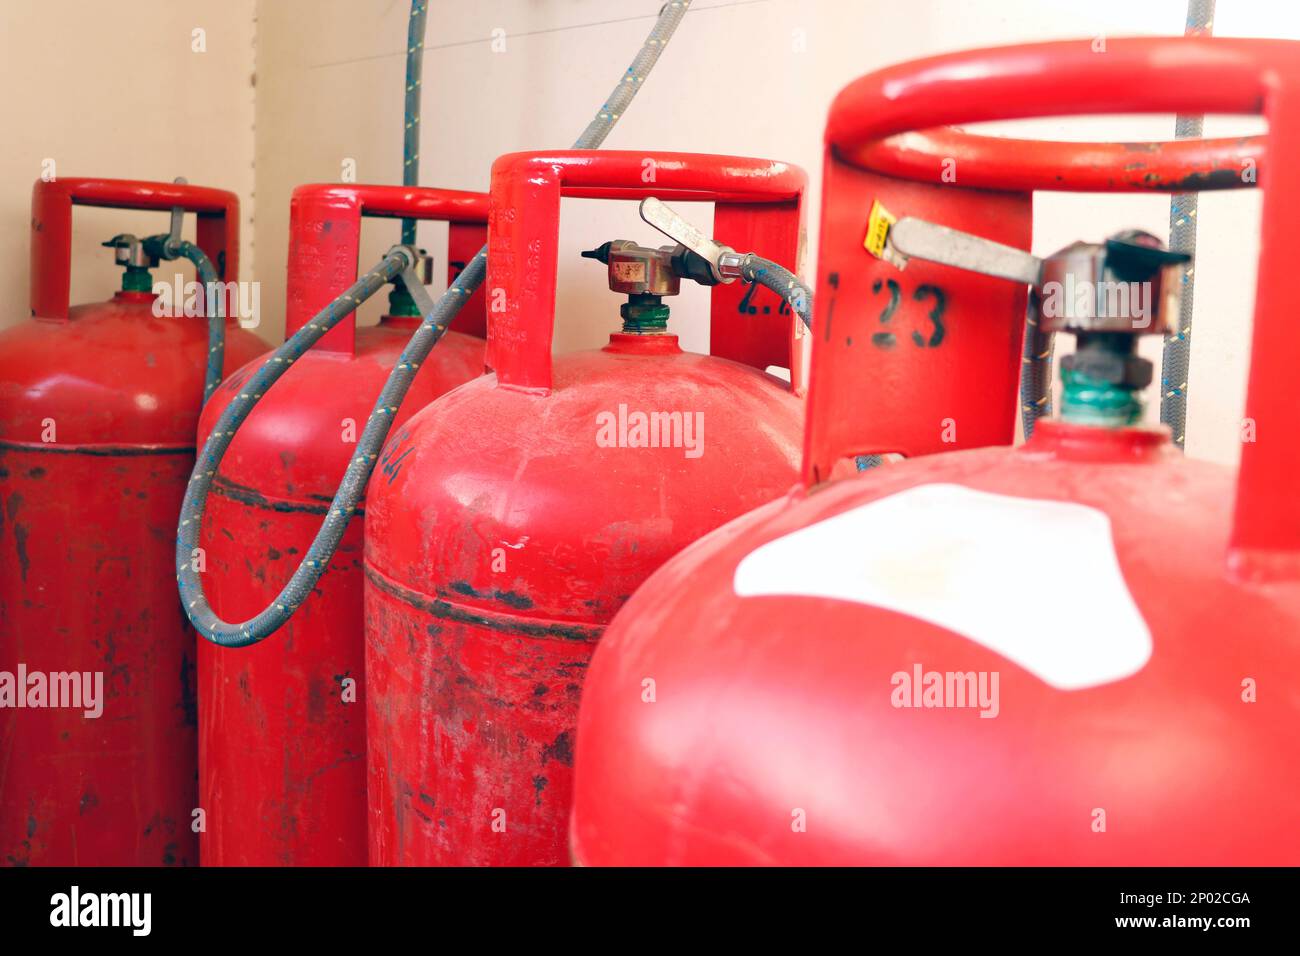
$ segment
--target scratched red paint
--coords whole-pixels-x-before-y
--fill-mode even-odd
[[[315,592],[280,632],[251,648],[223,649],[202,640],[198,649],[200,794],[210,821],[201,841],[203,865],[365,865],[365,699],[361,567],[362,515],[356,516]],[[303,557],[352,455],[375,400],[420,319],[385,317],[379,326],[357,329],[349,316],[296,363],[246,420],[223,461],[208,503],[201,539],[210,563],[204,582],[213,607],[225,620],[243,620],[272,602]],[[402,215],[449,221],[449,281],[485,241],[486,198],[483,194],[409,187],[320,185],[298,187],[292,200],[287,327],[292,334],[355,281],[362,215]],[[483,293],[472,296],[415,377],[394,427],[442,393],[483,373]],[[205,436],[261,358],[232,377],[205,410],[199,431]],[[351,441],[344,438],[345,419],[354,422]],[[355,694],[345,699],[345,680],[354,681]]]
[[[194,459],[194,434],[202,399],[207,349],[207,319],[154,316],[151,292],[121,292],[108,302],[68,307],[73,207],[83,204],[166,210],[177,204],[199,214],[196,241],[227,279],[237,278],[238,202],[232,193],[198,186],[101,179],[59,179],[33,188],[31,320],[0,334],[0,669],[103,672],[103,716],[88,719],[80,709],[0,709],[0,863],[41,865],[175,865],[196,863],[196,755],[192,632],[176,598],[174,555],[176,517]],[[226,369],[235,368],[264,348],[259,339],[227,321]]]
[[[1089,39],[950,54],[862,76],[837,96],[828,120],[813,364],[803,488],[699,541],[653,576],[611,624],[592,662],[578,729],[572,850],[586,865],[1239,865],[1296,865],[1300,860],[1300,699],[1294,691],[1300,657],[1300,500],[1294,488],[1300,461],[1292,399],[1300,336],[1294,313],[1297,182],[1280,161],[1300,152],[1300,45],[1286,40],[1112,39],[1099,57]],[[896,216],[915,215],[1029,249],[1032,189],[1175,190],[1222,150],[1215,140],[1150,148],[1151,179],[1099,175],[1087,165],[1098,155],[1118,173],[1128,149],[1119,145],[1008,143],[932,127],[1020,117],[1123,112],[1262,113],[1270,129],[1239,155],[1273,157],[1265,185],[1246,422],[1258,426],[1258,441],[1243,441],[1241,470],[1183,458],[1163,428],[1107,428],[1040,420],[1029,443],[1012,450],[1013,441],[1024,289],[914,260],[900,274],[863,250],[864,212],[878,199]],[[1051,502],[1103,516],[1126,595],[1150,632],[1150,657],[1135,673],[1093,686],[1061,689],[970,636],[911,614],[813,593],[736,594],[739,562],[768,543],[927,485],[968,489],[1039,509]],[[881,301],[872,288],[886,278],[934,283],[949,290],[949,337],[941,349],[873,349]],[[893,674],[919,663],[958,673],[1000,673],[1002,707],[995,721],[966,712],[897,710],[889,692]],[[1007,595],[992,595],[980,609],[1015,604],[1064,573],[1053,561],[1079,559],[1076,543],[1046,531],[1003,569]],[[915,558],[915,543],[862,540],[807,561],[860,562]],[[1077,595],[1040,619],[1043,647],[1063,646],[1059,617],[1086,615],[1105,595],[1080,582]],[[827,481],[840,457],[896,451],[917,457],[844,480]],[[943,590],[944,540],[932,520],[934,574],[914,577]],[[658,678],[659,701],[648,708],[634,694],[644,674]],[[939,437],[945,416],[956,419],[959,452]],[[960,155],[956,184],[941,180],[942,158]],[[937,155],[917,148],[926,142],[947,144]]]
[[[740,313],[743,285],[714,287],[711,356],[683,353],[673,335],[613,335],[606,349],[551,358],[560,193],[633,198],[650,194],[718,200],[714,229],[721,241],[794,265],[799,245],[804,174],[784,164],[727,157],[657,155],[658,183],[642,182],[646,154],[570,152],[505,156],[494,165],[488,289],[507,289],[505,313],[489,313],[489,366],[497,372],[460,387],[415,415],[381,457],[402,465],[371,480],[367,501],[365,605],[371,864],[567,864],[565,832],[572,781],[573,730],[587,662],[605,624],[651,571],[702,534],[790,488],[796,477],[802,403],[786,384],[760,370],[791,363],[793,319],[767,289],[751,299],[756,311]],[[597,415],[620,407],[699,415],[704,423],[702,456],[689,458],[682,447],[603,447],[597,443]],[[617,329],[620,297],[609,295],[606,325]]]
[[[104,671],[105,711],[97,720],[69,710],[0,710],[0,861],[50,865],[152,865],[197,863],[197,838],[190,825],[197,801],[193,633],[176,598],[174,563],[175,522],[194,459],[193,439],[207,350],[206,319],[153,318],[150,293],[134,293],[103,305],[75,306],[67,325],[33,322],[0,335],[0,381],[22,383],[20,392],[0,403],[0,497],[5,517],[0,533],[0,666],[10,671],[21,661],[34,671]],[[232,326],[225,351],[231,367],[265,347],[250,334]],[[55,420],[58,442],[41,442],[41,420]],[[134,440],[107,445],[103,439],[130,433]],[[137,400],[154,410],[155,422],[141,412]]]

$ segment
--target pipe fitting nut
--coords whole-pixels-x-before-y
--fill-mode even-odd
[[[1101,349],[1083,349],[1075,353],[1061,357],[1062,372],[1073,372],[1096,381],[1132,390],[1142,390],[1153,381],[1153,363],[1135,354],[1124,355]]]

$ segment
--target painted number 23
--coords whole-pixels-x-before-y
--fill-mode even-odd
[[[915,329],[911,333],[911,339],[916,347],[933,348],[940,346],[945,336],[945,329],[942,320],[946,305],[945,293],[936,286],[925,284],[916,288],[912,296],[913,301],[922,302],[932,298],[934,304],[928,313],[931,329],[928,339]],[[872,293],[878,295],[884,290],[888,291],[888,301],[879,316],[879,322],[883,329],[873,334],[871,341],[876,347],[888,349],[895,347],[898,338],[890,328],[890,324],[902,301],[902,291],[898,282],[891,278],[884,280],[877,278],[872,285]]]

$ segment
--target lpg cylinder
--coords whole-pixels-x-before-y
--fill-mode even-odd
[[[236,650],[198,641],[200,803],[208,819],[199,843],[203,865],[366,865],[364,657],[360,521],[353,522],[318,587],[276,640]],[[206,589],[215,611],[226,619],[242,620],[273,601],[315,536],[384,382],[421,318],[402,288],[377,326],[357,328],[351,314],[294,364],[240,428],[215,478],[202,530]],[[448,226],[448,276],[452,279],[486,241],[487,194],[414,187],[327,184],[298,186],[291,200],[286,333],[293,334],[356,280],[362,217],[394,217],[446,221]],[[476,292],[417,375],[396,419],[400,421],[448,390],[484,373],[483,296]],[[238,370],[210,402],[199,425],[201,443],[266,355]]]
[[[1288,294],[1297,246],[1289,220],[1300,190],[1280,160],[1300,150],[1300,44],[1279,41],[1158,38],[1108,41],[1104,57],[1083,40],[947,54],[858,79],[837,97],[827,127],[824,214],[814,329],[836,326],[815,344],[803,488],[710,536],[654,574],[611,625],[592,662],[578,729],[572,851],[581,864],[1252,865],[1300,863],[1300,696],[1300,499],[1292,489],[1300,455],[1290,398],[1300,341]],[[1133,236],[1065,250],[1015,285],[913,257],[882,232],[862,248],[873,203],[903,224],[916,215],[1005,244],[999,247],[930,229],[926,259],[962,264],[979,244],[982,268],[1020,277],[1034,189],[1114,191],[1237,187],[1258,162],[1265,187],[1250,378],[1239,470],[1182,458],[1163,429],[1135,425],[1134,392],[1151,373],[1132,352],[1133,332],[1159,330],[1158,323],[1096,324],[1110,293],[1156,298],[1163,286]],[[939,124],[1101,112],[1264,113],[1270,125],[1266,156],[1259,138],[1139,144],[1036,143],[970,136]],[[1026,283],[1034,282],[1037,321],[1078,334],[1079,351],[1064,361],[1062,419],[1041,421],[1026,445],[930,454],[953,446],[1010,444],[1016,356]],[[920,457],[840,481],[826,480],[843,455],[894,453]],[[1077,314],[1051,304],[1052,281],[1075,286]],[[944,157],[958,157],[958,185],[943,179]],[[647,677],[658,686],[653,706],[637,695]],[[1086,261],[1107,263],[1091,276],[1070,273]],[[976,290],[1020,298],[991,306]],[[900,305],[884,324],[875,303]],[[936,320],[947,333],[931,347]]]
[[[368,491],[365,564],[370,861],[372,865],[565,864],[574,725],[586,664],[604,625],[649,572],[704,533],[786,490],[796,478],[802,401],[798,330],[781,297],[759,286],[716,285],[712,291],[711,356],[684,352],[666,328],[668,309],[661,297],[676,292],[675,247],[648,250],[626,240],[607,243],[587,254],[606,263],[611,288],[628,294],[622,325],[604,348],[552,358],[560,197],[629,199],[653,196],[716,203],[714,231],[722,241],[795,266],[799,252],[805,173],[786,164],[722,155],[575,151],[507,154],[493,163],[487,283],[489,297],[487,375],[451,392],[412,417],[389,441]],[[791,384],[763,371],[772,366],[792,369]]]
[[[31,319],[0,334],[0,686],[0,861],[12,865],[166,865],[197,863],[194,635],[175,596],[173,528],[195,455],[194,433],[204,396],[209,321],[156,302],[149,258],[132,235],[108,240],[125,268],[122,289],[110,301],[69,307],[73,205],[164,210],[197,212],[197,243],[225,279],[238,275],[238,199],[230,192],[191,185],[74,177],[34,184],[32,216]],[[228,318],[224,362],[234,369],[266,346]]]

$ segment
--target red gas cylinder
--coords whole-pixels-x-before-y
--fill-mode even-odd
[[[368,492],[366,540],[367,683],[371,864],[564,864],[576,708],[588,658],[606,623],[650,571],[702,534],[788,489],[796,477],[801,414],[799,345],[791,313],[774,293],[718,284],[712,292],[711,355],[685,353],[662,326],[668,311],[658,298],[676,283],[661,271],[671,248],[655,250],[615,241],[592,254],[606,260],[612,288],[630,292],[623,329],[602,349],[551,358],[561,196],[620,199],[654,196],[716,203],[714,231],[720,241],[795,266],[799,253],[805,173],[785,164],[724,156],[567,151],[503,155],[493,166],[487,288],[503,308],[489,311],[488,365],[495,372],[448,394],[412,418],[389,442]],[[771,365],[794,370],[793,386],[763,371]]]
[[[366,865],[365,723],[361,549],[363,521],[353,521],[323,579],[276,639],[236,650],[198,641],[200,803],[208,815],[200,846],[204,865]],[[421,317],[384,315],[379,325],[357,329],[351,314],[300,359],[266,395],[238,432],[214,481],[201,534],[207,563],[204,579],[211,606],[226,620],[242,620],[273,601],[311,543],[353,453],[374,401]],[[291,206],[286,333],[293,334],[356,280],[361,217],[402,217],[449,222],[448,275],[451,280],[486,241],[487,195],[419,187],[310,185],[295,189]],[[484,314],[482,293],[471,298],[417,375],[397,416],[399,422],[443,393],[484,373]],[[201,443],[238,390],[266,359],[263,355],[235,373],[206,407],[199,429]]]
[[[1300,189],[1278,159],[1300,151],[1300,44],[1270,41],[1183,39],[1108,40],[1104,56],[1080,40],[947,55],[867,75],[842,91],[830,115],[804,487],[713,534],[654,574],[610,626],[590,667],[578,730],[572,850],[582,864],[1238,864],[1300,863],[1300,697],[1300,499],[1292,488],[1300,457],[1290,398],[1300,340],[1288,292],[1297,247],[1290,220]],[[1025,288],[916,259],[902,273],[862,248],[873,202],[899,217],[918,215],[1026,250],[1032,190],[1165,190],[1237,187],[1261,143],[1234,139],[1155,144],[1034,144],[968,136],[939,124],[1093,112],[1264,113],[1271,126],[1249,394],[1240,471],[1182,458],[1162,430],[1044,420],[1026,445],[928,454],[959,446],[1010,444],[1013,437],[1014,387]],[[894,452],[921,458],[828,482],[842,456]],[[884,330],[875,304],[898,304]],[[957,185],[943,175],[956,156]]]
[[[0,861],[13,865],[156,865],[196,863],[196,759],[193,633],[175,596],[174,525],[195,455],[194,433],[202,403],[208,347],[208,319],[155,314],[153,283],[134,237],[118,237],[127,267],[122,290],[107,302],[69,307],[73,205],[197,212],[197,243],[225,279],[238,276],[238,199],[232,192],[180,184],[78,178],[36,183],[33,190],[31,320],[0,333],[0,711]],[[237,367],[266,346],[229,319],[225,347],[226,368]]]

